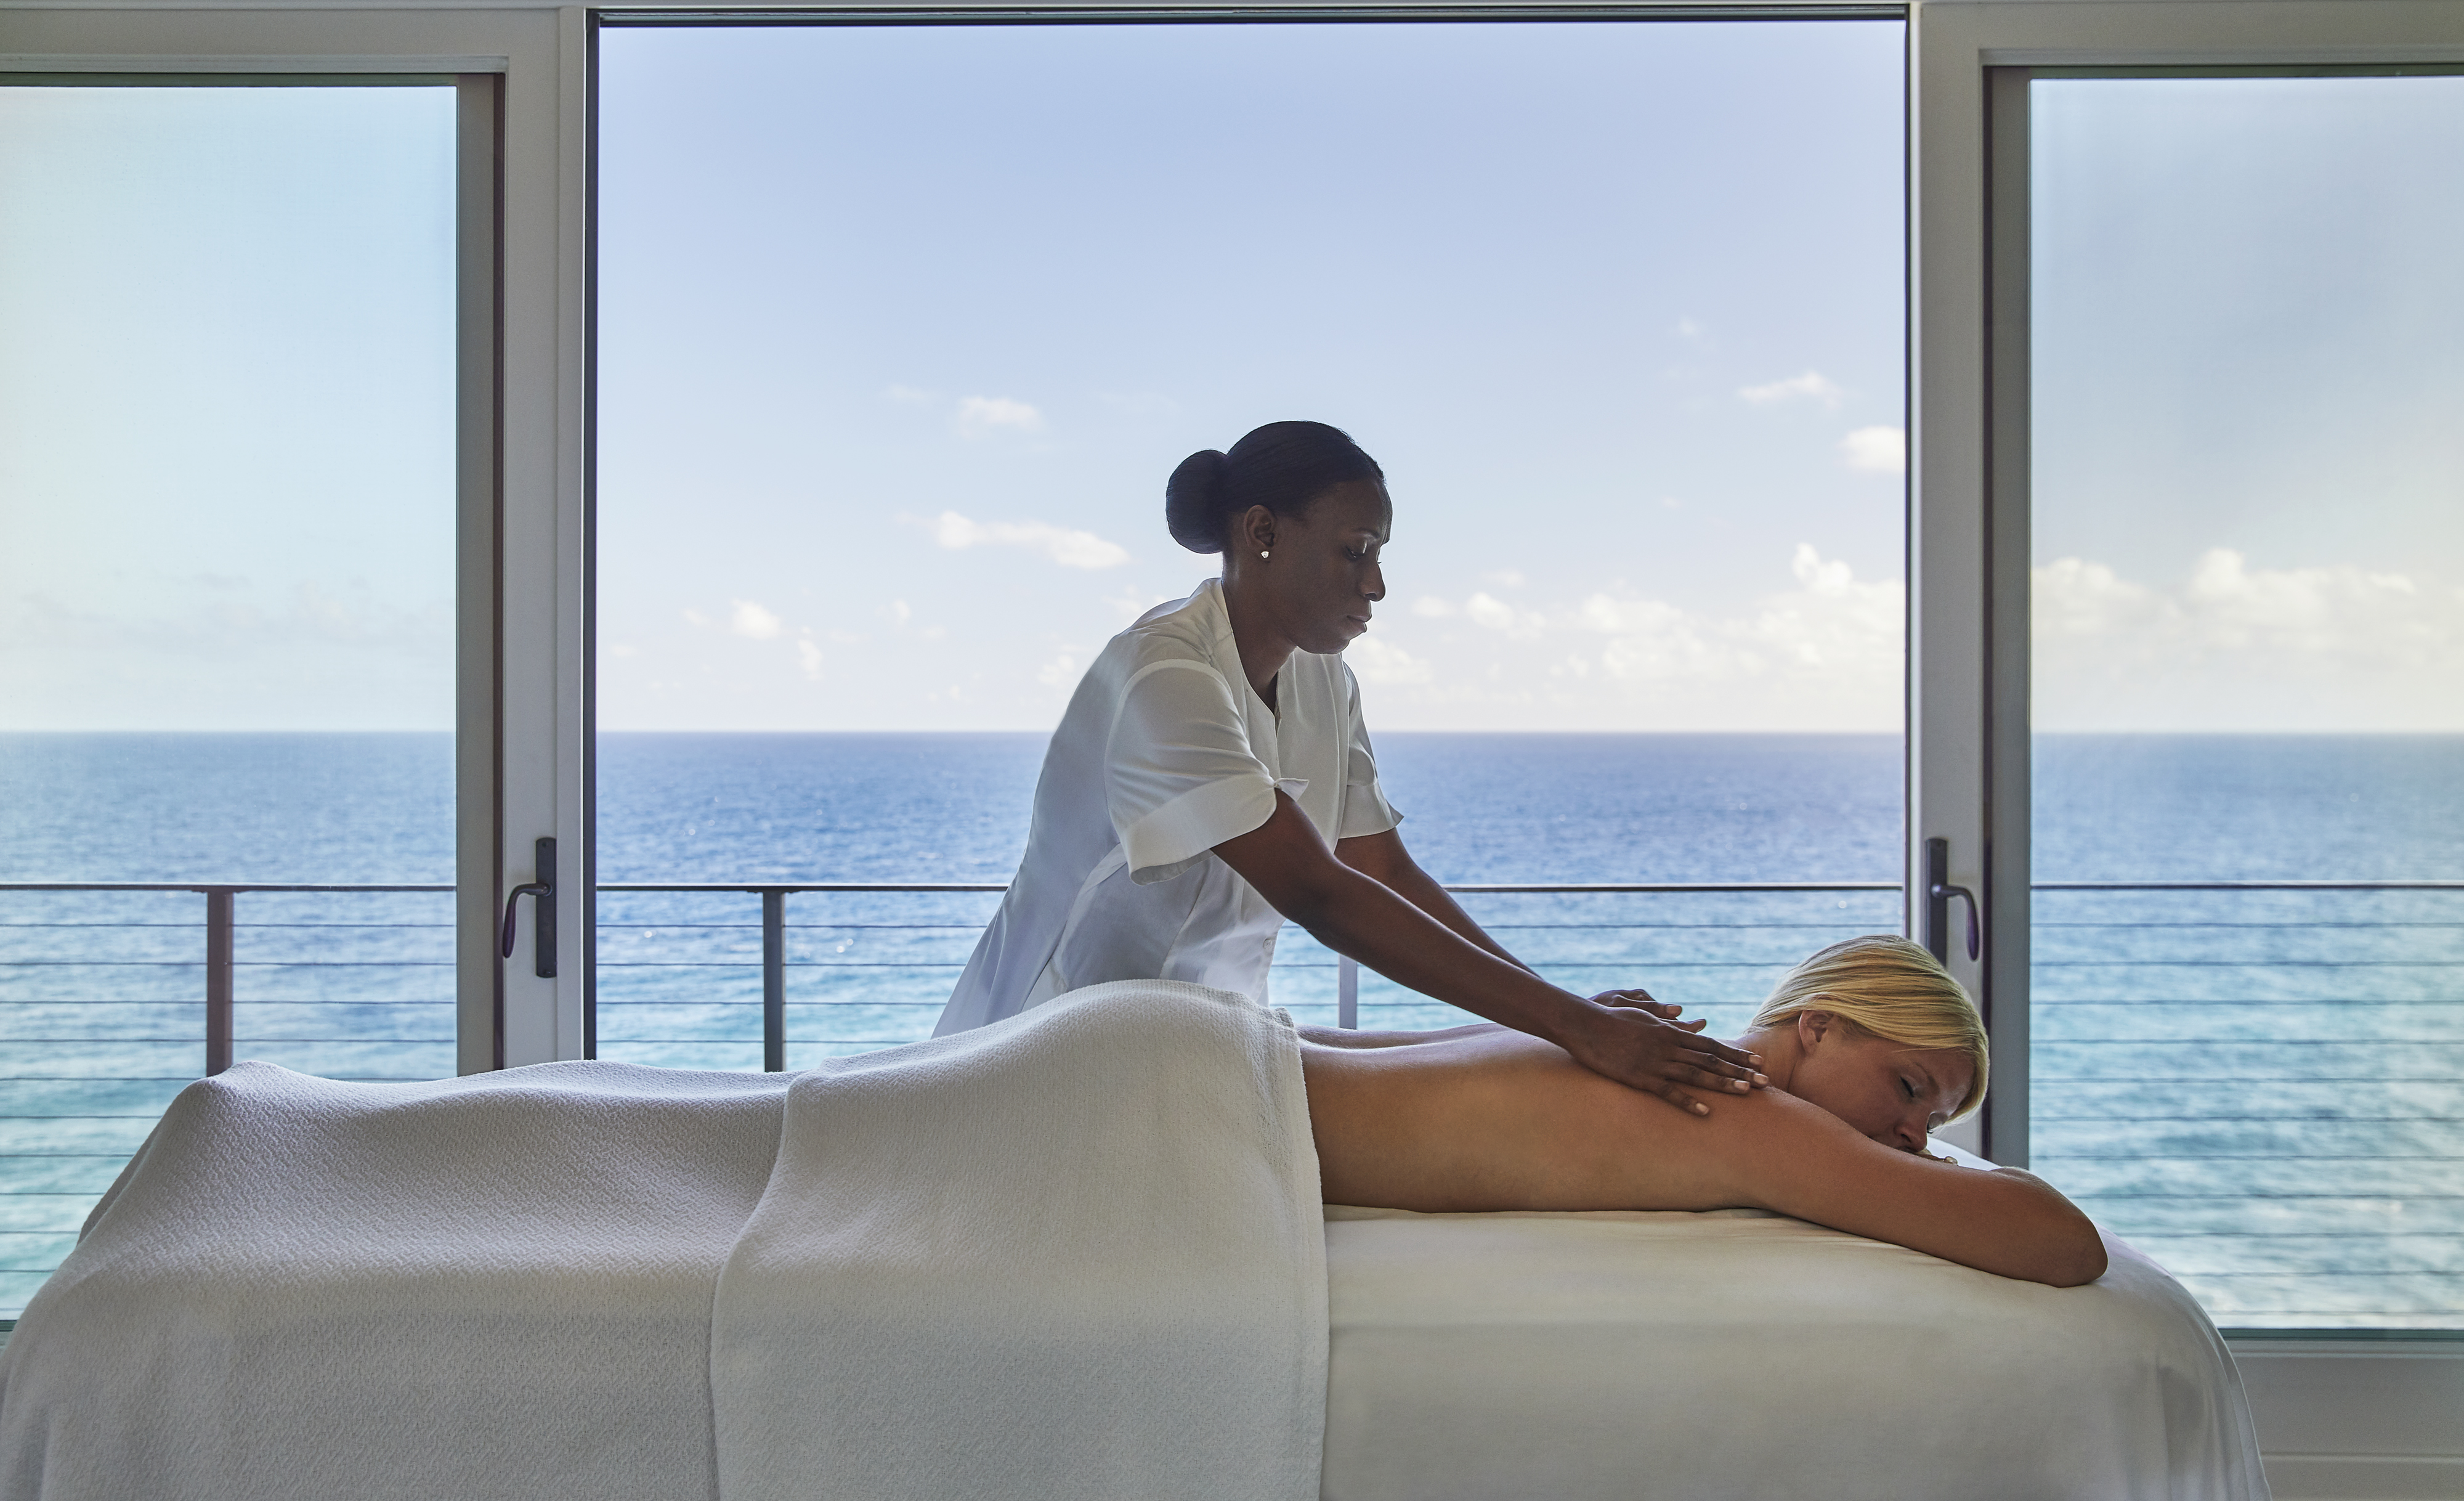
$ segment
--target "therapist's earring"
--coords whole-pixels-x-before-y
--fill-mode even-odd
[[[1260,556],[1262,560],[1265,560],[1269,558],[1270,554],[1268,550],[1262,550]]]

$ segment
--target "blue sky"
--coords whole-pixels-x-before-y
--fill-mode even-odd
[[[1898,718],[1902,486],[1889,438],[1902,423],[1901,30],[1895,25],[1384,26],[612,31],[603,34],[601,717],[607,727],[1046,728],[1102,642],[1149,603],[1184,594],[1213,567],[1165,537],[1160,489],[1181,456],[1287,416],[1336,422],[1381,459],[1397,503],[1387,609],[1353,659],[1386,728],[1893,728]]]
[[[453,97],[451,88],[17,88],[0,89],[0,729],[451,728],[452,712],[453,484]]]
[[[2464,77],[2039,81],[2034,84],[2035,709],[2040,728],[2464,730]]]
[[[603,38],[602,708],[608,728],[1044,728],[1106,636],[1212,570],[1164,537],[1159,490],[1177,459],[1271,419],[1307,415],[1346,425],[1387,465],[1398,506],[1387,608],[1353,656],[1380,728],[1894,729],[1901,710],[1901,30],[1845,24],[615,30]],[[0,89],[0,728],[447,728],[451,713],[451,104],[445,89]],[[2464,78],[2040,82],[2035,125],[2037,716],[2051,729],[2464,729],[2464,283],[2451,270],[2464,232]]]

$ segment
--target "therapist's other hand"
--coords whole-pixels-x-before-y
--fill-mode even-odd
[[[1590,998],[1596,1004],[1604,1006],[1637,1008],[1648,1011],[1666,1021],[1675,1021],[1683,1012],[1681,1005],[1657,1002],[1647,991],[1638,988],[1607,991]],[[1698,1022],[1694,1025],[1698,1029],[1702,1024]]]
[[[1662,1018],[1675,1009],[1644,998],[1639,1002],[1611,999],[1640,992],[1610,992],[1594,999],[1593,1020],[1574,1036],[1558,1039],[1576,1061],[1604,1076],[1663,1099],[1691,1115],[1707,1115],[1710,1108],[1688,1092],[1688,1088],[1740,1094],[1770,1082],[1759,1071],[1759,1056],[1700,1035],[1705,1020],[1680,1024]]]

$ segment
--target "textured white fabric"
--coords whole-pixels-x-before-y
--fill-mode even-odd
[[[2001,1278],[1899,1247],[1758,1212],[1437,1215],[1329,1207],[1330,1406],[1323,1487],[1326,1501],[1490,1501],[1508,1496],[1727,1501],[2262,1501],[2268,1494],[2242,1388],[2222,1339],[2179,1283],[2110,1237],[2111,1269],[2098,1284],[2064,1291]]]
[[[709,1312],[719,1269],[767,1180],[778,1140],[784,1078],[567,1062],[420,1085],[348,1085],[246,1062],[184,1091],[94,1216],[77,1248],[36,1294],[0,1358],[0,1497],[73,1501],[570,1498],[675,1501],[715,1495],[708,1395]]]
[[[1316,1160],[1295,1036],[1287,1021],[1230,993],[1153,981],[1101,985],[982,1029],[825,1065],[799,1078],[790,1093],[776,1173],[722,1275],[714,1317],[712,1382],[722,1496],[731,1501],[1067,1498],[1071,1501],[1300,1501],[1316,1493],[1325,1398],[1324,1239]]]
[[[0,1354],[0,1498],[712,1498],[727,1452],[727,1497],[1297,1497],[1319,1486],[1330,1498],[2097,1498],[2245,1501],[2266,1494],[2240,1386],[2215,1332],[2177,1283],[2119,1243],[2102,1282],[2063,1291],[2001,1279],[1888,1246],[1756,1213],[1406,1216],[1320,1205],[1296,1048],[1286,1026],[1237,997],[1169,984],[1117,984],[958,1037],[840,1063],[798,1079],[781,1153],[786,1079],[569,1063],[423,1085],[344,1085],[250,1063],[183,1093]]]
[[[1167,979],[1241,992],[1264,1004],[1279,915],[1210,850],[1267,821],[1280,786],[1329,841],[1390,830],[1399,820],[1381,793],[1354,678],[1339,655],[1294,653],[1276,679],[1277,709],[1269,711],[1244,678],[1219,581],[1207,580],[1189,599],[1159,607],[1110,642],[1081,682],[1051,739],[1037,786],[1028,841],[1018,875],[978,945],[935,1030],[946,1036],[1008,1016],[1071,990],[1114,980]]]

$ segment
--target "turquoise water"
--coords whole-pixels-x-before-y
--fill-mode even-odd
[[[2174,1269],[2227,1324],[2460,1326],[2464,1305],[2464,892],[2038,893],[2034,941],[2033,1164]],[[1389,735],[1380,761],[1415,854],[1447,881],[1897,881],[1901,748],[1888,737]],[[0,736],[0,879],[450,882],[451,744],[443,736]],[[600,742],[601,881],[1002,881],[1016,862],[1043,744],[1039,736],[608,736]],[[2038,880],[2464,879],[2464,739],[2050,737],[2037,743]],[[30,1294],[165,1100],[202,1067],[202,896],[0,893],[0,1018],[12,1062],[0,1093],[0,1317]],[[247,894],[238,899],[238,1051],[309,1071],[354,1077],[430,1077],[453,1067],[451,896]],[[1491,894],[1464,898],[1485,924],[1552,980],[1588,992],[1638,982],[1731,1028],[1784,966],[1835,937],[1899,927],[1896,891],[1771,894]],[[750,896],[604,894],[598,903],[601,1055],[661,1065],[759,1066],[758,902]],[[789,898],[789,1067],[925,1032],[997,897],[977,894],[814,894]],[[1309,1019],[1332,1020],[1333,957],[1287,929],[1272,996]],[[1365,975],[1364,1025],[1444,1025],[1456,1015]]]

